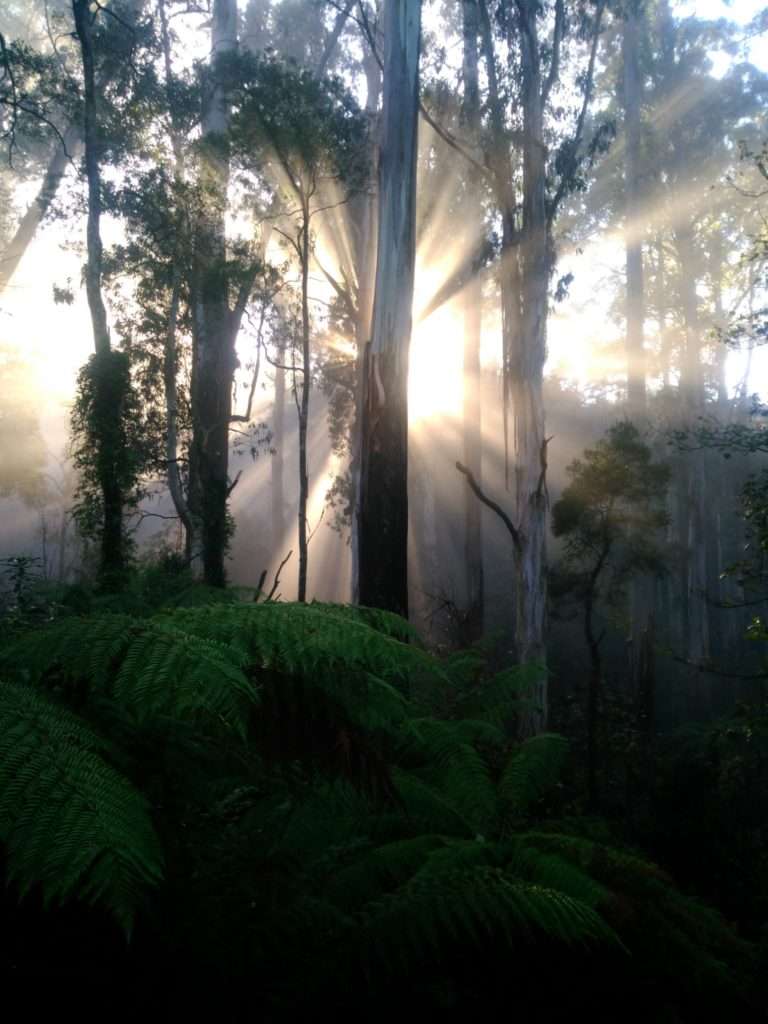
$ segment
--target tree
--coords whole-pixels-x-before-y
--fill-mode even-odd
[[[192,314],[193,354],[191,389],[192,429],[188,506],[201,546],[203,578],[210,586],[223,587],[226,581],[224,559],[230,528],[227,506],[231,485],[229,478],[229,434],[232,411],[232,383],[236,367],[235,342],[259,266],[255,258],[242,274],[235,274],[228,260],[226,221],[230,175],[229,131],[231,118],[232,60],[238,50],[236,0],[214,0],[211,23],[211,64],[205,71],[202,86],[201,136],[199,154],[199,181],[201,204],[193,234],[193,253],[190,285]]]
[[[658,532],[667,522],[665,502],[670,473],[668,465],[653,461],[653,455],[636,426],[626,420],[612,427],[605,438],[567,468],[571,481],[553,507],[552,524],[554,536],[564,541],[563,565],[567,572],[569,588],[583,606],[584,635],[591,662],[587,702],[587,771],[590,802],[596,801],[598,761],[597,736],[602,674],[600,648],[604,633],[597,634],[595,628],[596,602],[612,593],[634,573],[660,573],[663,564]]]
[[[133,473],[133,456],[126,444],[125,419],[132,411],[130,370],[125,354],[113,350],[102,289],[103,253],[101,234],[102,195],[101,160],[103,140],[99,117],[93,26],[95,17],[87,0],[72,0],[73,16],[82,59],[83,91],[83,132],[87,194],[87,262],[85,270],[85,282],[94,340],[95,353],[81,375],[80,389],[83,400],[77,408],[83,415],[81,435],[92,452],[94,470],[99,490],[100,576],[107,587],[119,586],[126,570],[127,553],[123,519],[123,508]]]
[[[407,484],[408,446],[408,367],[415,260],[415,201],[419,98],[420,0],[386,0],[384,23],[384,86],[379,174],[379,228],[371,342],[366,353],[361,432],[361,464],[359,508],[359,599],[362,604],[408,615],[407,570],[408,505]]]

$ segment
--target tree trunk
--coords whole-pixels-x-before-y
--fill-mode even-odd
[[[517,522],[522,541],[522,551],[516,562],[516,649],[519,662],[545,661],[544,635],[546,602],[546,518],[548,503],[546,484],[546,447],[543,396],[543,369],[546,351],[546,325],[550,265],[548,220],[545,199],[546,178],[541,75],[535,4],[526,4],[521,10],[521,37],[523,124],[523,220],[520,268],[521,276],[522,320],[511,355],[510,394],[512,406]],[[521,724],[523,734],[533,733],[545,728],[547,712],[546,671],[542,672],[533,699],[540,710],[528,713]]]
[[[277,351],[277,361],[278,365],[275,369],[273,417],[273,446],[275,450],[271,460],[271,531],[273,556],[280,554],[285,535],[284,461],[285,433],[285,385],[284,348],[281,344]]]
[[[182,289],[182,251],[186,240],[184,217],[177,215],[175,219],[175,251],[173,259],[170,299],[164,341],[163,374],[166,411],[166,460],[169,492],[175,509],[184,529],[185,551],[190,562],[194,557],[194,525],[184,490],[179,460],[178,441],[178,425],[179,409],[177,383],[178,361],[176,336]],[[165,0],[159,0],[158,7],[160,19],[164,66],[166,96],[171,114],[171,141],[174,159],[174,182],[179,192],[184,183],[184,165],[182,141],[174,113],[174,101],[171,44]]]
[[[359,551],[359,594],[362,603],[408,615],[407,570],[408,503],[407,492],[408,434],[408,367],[415,261],[415,200],[419,90],[420,0],[386,0],[384,24],[385,45],[381,156],[379,164],[379,230],[372,335],[366,358],[362,430]]]
[[[298,539],[299,555],[298,584],[298,600],[303,603],[306,599],[308,563],[308,542],[307,509],[309,486],[307,451],[307,441],[311,379],[310,352],[310,316],[308,290],[309,284],[310,240],[310,214],[308,204],[305,200],[300,235],[301,272],[302,336],[302,378],[298,414],[299,467]]]
[[[707,574],[706,569],[706,480],[704,459],[696,451],[685,456],[686,514],[688,522],[687,536],[684,554],[688,611],[686,646],[685,656],[696,663],[704,662],[709,656],[709,619],[706,601]],[[700,331],[696,290],[696,254],[691,226],[678,228],[675,235],[680,277],[680,293],[685,325],[685,348],[682,361],[680,382],[684,415],[688,424],[693,424],[703,408],[704,402],[703,376],[700,355]]]
[[[472,277],[464,296],[463,421],[463,460],[482,488],[482,421],[480,352],[482,317],[482,286],[479,276],[479,260],[474,260],[472,268]],[[482,507],[471,490],[465,487],[464,530],[464,553],[466,588],[466,640],[471,643],[478,641],[483,633],[483,597],[484,583],[482,529]],[[464,93],[463,114],[466,130],[472,143],[477,145],[479,141],[480,115],[478,65],[479,12],[476,0],[462,0]],[[479,201],[480,180],[474,168],[470,173],[467,188],[469,200],[468,216],[473,223],[482,223],[482,208]]]
[[[93,411],[98,450],[94,453],[102,499],[100,574],[103,584],[110,589],[121,585],[126,569],[126,550],[123,523],[123,484],[119,473],[123,407],[125,389],[129,384],[123,358],[112,352],[106,311],[102,294],[103,251],[100,231],[101,205],[100,147],[91,12],[88,0],[73,0],[73,14],[82,57],[84,90],[84,112],[83,133],[88,204],[87,227],[87,260],[85,274],[86,291],[94,339],[95,356],[91,366],[94,400]]]
[[[227,500],[229,491],[228,472],[229,427],[232,401],[232,381],[236,365],[235,344],[237,330],[229,308],[225,220],[229,171],[226,138],[230,116],[226,86],[222,78],[221,60],[237,48],[237,8],[235,0],[214,0],[212,19],[212,54],[208,77],[204,84],[202,122],[202,163],[203,207],[197,227],[192,286],[193,343],[195,347],[191,388],[193,435],[190,454],[195,494],[190,494],[190,511],[198,518],[202,551],[203,577],[208,585],[222,587],[226,582],[224,562],[229,530]]]
[[[640,14],[635,0],[631,0],[624,17],[622,45],[625,152],[625,193],[626,313],[627,402],[628,416],[641,427],[646,419],[646,361],[644,345],[645,303],[645,284],[643,263],[641,133],[642,84],[639,65]],[[645,651],[643,644],[649,627],[653,601],[653,581],[647,574],[637,573],[632,578],[629,589],[630,621],[629,655],[631,692],[637,700],[643,686]]]
[[[353,497],[350,530],[351,564],[351,599],[353,603],[359,602],[359,506],[363,407],[365,392],[365,375],[366,354],[371,336],[373,301],[375,283],[377,223],[377,196],[371,188],[352,198],[349,207],[351,220],[354,225],[355,255],[358,282],[355,327],[355,419],[351,429],[350,460],[350,481]],[[367,84],[366,111],[371,121],[372,163],[377,163],[380,149],[380,118],[378,110],[382,84],[381,70],[374,54],[367,49],[363,61]]]
[[[627,304],[626,311],[627,391],[630,417],[644,416],[646,401],[644,334],[644,283],[642,241],[641,177],[641,103],[642,87],[638,58],[640,18],[635,3],[630,0],[623,27],[623,68],[625,136],[625,228]]]

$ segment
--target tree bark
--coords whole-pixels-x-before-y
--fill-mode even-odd
[[[464,461],[482,488],[482,420],[480,351],[482,318],[482,285],[479,277],[480,263],[475,258],[472,267],[472,276],[464,296],[463,405],[463,455]],[[483,633],[483,608],[484,586],[482,524],[482,508],[469,488],[464,488],[464,553],[466,588],[466,640],[471,643],[478,641]],[[478,59],[479,15],[477,0],[463,0],[463,66],[464,88],[463,117],[466,130],[473,145],[479,144],[480,110]],[[482,223],[482,209],[479,199],[480,182],[477,170],[473,167],[469,173],[467,188],[469,203],[468,217],[475,223]]]
[[[275,368],[273,418],[273,446],[275,450],[271,460],[271,531],[273,555],[279,553],[285,537],[284,458],[285,436],[285,387],[284,346],[279,346],[277,352],[277,361],[279,365]]]
[[[351,428],[350,472],[353,501],[350,532],[351,562],[351,599],[353,603],[359,602],[359,510],[363,406],[365,398],[365,376],[366,354],[371,334],[376,262],[376,242],[378,226],[377,194],[372,189],[353,197],[349,205],[351,222],[354,226],[355,254],[358,281],[355,326],[355,421]],[[367,49],[363,61],[367,84],[366,111],[371,121],[372,163],[377,164],[380,150],[380,116],[378,111],[382,85],[381,71],[375,54]]]
[[[214,0],[211,25],[212,53],[210,69],[203,91],[201,179],[204,193],[203,206],[196,233],[192,288],[193,344],[195,348],[191,389],[193,433],[190,455],[193,480],[190,490],[190,511],[198,521],[202,548],[203,579],[211,586],[222,587],[227,582],[224,562],[229,530],[227,502],[229,489],[228,470],[229,427],[232,403],[232,380],[236,366],[235,343],[239,322],[235,323],[229,307],[225,220],[229,171],[226,136],[229,127],[230,111],[222,69],[222,60],[237,49],[237,8],[235,0]]]
[[[301,268],[302,346],[302,378],[298,410],[299,474],[298,529],[299,562],[298,577],[298,600],[302,602],[306,601],[308,562],[308,541],[307,508],[309,489],[309,484],[307,450],[310,390],[311,386],[309,284],[310,240],[310,214],[308,202],[304,199],[299,244]]]
[[[184,491],[179,460],[178,439],[178,427],[179,409],[177,383],[178,361],[176,336],[183,281],[182,252],[186,239],[185,223],[183,216],[175,216],[175,249],[172,269],[171,290],[163,352],[163,375],[166,412],[166,468],[169,491],[175,509],[184,529],[185,550],[189,563],[193,561],[197,544],[194,534],[194,524]],[[173,107],[173,83],[171,41],[165,0],[159,0],[158,7],[160,18],[166,93],[171,123],[171,140],[174,162],[174,181],[178,192],[184,182],[183,144],[177,125]]]
[[[546,446],[543,399],[543,369],[546,352],[546,324],[550,266],[548,221],[545,195],[546,177],[541,70],[536,18],[537,4],[519,1],[522,78],[523,131],[523,220],[520,268],[521,274],[522,321],[511,356],[511,401],[513,418],[514,464],[518,526],[523,540],[521,556],[516,560],[516,649],[519,662],[545,661],[544,635],[546,600],[546,518],[548,503],[546,484]],[[535,693],[535,702],[540,710],[527,713],[522,723],[522,734],[536,733],[546,726],[547,706],[546,671],[542,671]]]
[[[625,154],[624,180],[626,287],[627,408],[629,417],[640,426],[647,420],[646,361],[644,343],[645,313],[645,283],[643,261],[643,238],[641,126],[642,83],[639,61],[641,18],[636,0],[631,0],[624,15],[622,42]],[[629,590],[630,620],[629,656],[631,693],[638,699],[644,685],[646,651],[644,640],[649,629],[653,600],[654,582],[647,574],[637,573],[632,578]]]
[[[359,595],[362,603],[408,615],[407,564],[408,506],[407,483],[408,445],[408,368],[415,262],[415,199],[419,92],[420,0],[386,0],[384,29],[385,41],[381,156],[379,163],[379,231],[372,336],[366,357],[362,431],[359,554]]]
[[[706,562],[707,543],[706,534],[706,480],[704,459],[696,451],[686,456],[684,462],[685,507],[684,512],[687,519],[687,534],[683,554],[685,570],[688,614],[687,618],[686,657],[696,663],[704,662],[709,656],[709,618],[706,600],[707,577]],[[693,424],[703,408],[704,400],[703,375],[700,356],[701,338],[696,290],[697,262],[692,226],[684,225],[676,230],[675,237],[679,269],[679,287],[685,326],[685,343],[680,380],[683,414],[688,424]]]
[[[625,155],[625,197],[626,309],[627,393],[630,417],[645,415],[646,395],[644,337],[644,280],[642,242],[641,175],[641,107],[642,87],[638,58],[640,19],[635,0],[631,0],[624,18],[622,44],[623,70]]]

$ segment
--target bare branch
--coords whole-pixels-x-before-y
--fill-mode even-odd
[[[502,521],[511,535],[514,546],[518,555],[522,555],[523,543],[523,538],[521,533],[498,503],[489,498],[480,487],[473,473],[458,460],[455,464],[456,469],[466,477],[470,487],[480,501],[495,513]]]

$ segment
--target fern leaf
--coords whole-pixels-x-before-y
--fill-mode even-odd
[[[24,686],[0,683],[0,836],[7,849],[9,878],[19,884],[22,894],[39,882],[47,902],[61,902],[74,896],[106,906],[129,933],[138,903],[147,888],[158,884],[162,875],[162,853],[144,798],[103,759],[108,745],[71,713]]]
[[[499,783],[499,797],[508,812],[519,815],[525,814],[533,803],[547,792],[557,781],[569,748],[568,741],[562,736],[552,733],[542,733],[523,742],[513,753],[501,776]]]

